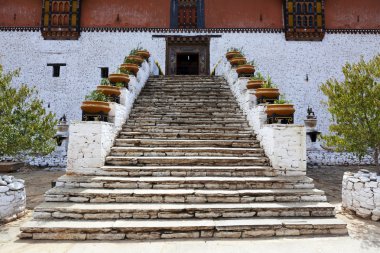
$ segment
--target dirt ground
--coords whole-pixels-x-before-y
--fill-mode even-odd
[[[25,180],[27,199],[27,206],[26,204],[27,209],[31,210],[40,203],[43,202],[44,193],[52,187],[51,183],[61,176],[66,172],[62,171],[51,171],[36,167],[25,167],[15,173],[9,173],[9,175]]]

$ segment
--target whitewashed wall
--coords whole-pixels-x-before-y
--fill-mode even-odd
[[[133,32],[129,33],[105,32],[82,32],[80,39],[76,41],[44,41],[39,32],[0,32],[0,62],[8,71],[20,67],[22,71],[19,81],[37,86],[46,104],[50,103],[50,109],[60,117],[65,113],[69,120],[80,119],[80,104],[86,94],[97,86],[100,80],[100,71],[97,67],[110,67],[111,73],[123,60],[124,56],[139,43],[150,51],[155,59],[159,61],[163,71],[165,70],[165,38],[152,38],[153,32]],[[211,49],[210,70],[222,58],[229,47],[242,47],[249,60],[254,59],[258,64],[258,69],[265,74],[270,73],[284,95],[295,104],[296,110],[295,119],[297,124],[303,123],[308,105],[312,106],[319,120],[319,129],[325,134],[328,130],[330,117],[326,109],[321,104],[323,96],[317,87],[331,76],[342,78],[341,67],[346,62],[358,61],[361,55],[368,59],[376,54],[380,53],[380,35],[358,34],[327,34],[322,42],[289,42],[285,40],[283,33],[226,33],[220,38],[211,38]],[[52,67],[46,67],[47,63],[67,63],[66,67],[61,68],[62,72],[60,78],[52,78]],[[182,35],[196,35],[191,32]],[[310,81],[305,81],[307,74]]]

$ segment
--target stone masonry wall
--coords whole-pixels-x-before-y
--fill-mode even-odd
[[[16,179],[12,176],[3,175],[2,177],[0,174],[0,224],[8,222],[21,217],[25,214],[26,200],[26,195],[25,191],[24,180],[20,179]]]
[[[238,78],[238,76],[235,69],[231,67],[230,63],[225,60],[218,66],[218,71],[224,72],[224,75],[240,107],[246,116],[250,125],[257,135],[257,137],[271,162],[271,166],[276,169],[280,175],[293,176],[299,176],[306,175],[306,131],[304,126],[298,125],[266,124],[267,117],[265,111],[265,105],[256,105],[256,99],[254,95],[254,91],[247,90],[246,86],[248,79],[246,78]]]
[[[375,173],[370,173],[366,170],[362,170],[357,173],[346,172],[344,175],[342,185],[342,205],[344,209],[350,210],[354,212],[359,216],[363,218],[370,218],[375,221],[380,221],[380,176]]]

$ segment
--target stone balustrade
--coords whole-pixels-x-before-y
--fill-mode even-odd
[[[347,210],[353,211],[359,216],[363,218],[370,218],[375,221],[380,221],[380,176],[375,173],[371,173],[365,170],[362,170],[357,173],[346,172],[344,175],[342,185],[342,207]]]
[[[67,168],[67,173],[76,173],[80,174],[93,173],[98,169],[104,165],[106,156],[108,155],[118,133],[128,118],[134,103],[148,79],[151,73],[154,73],[156,66],[151,58],[150,61],[143,63],[136,77],[130,77],[130,81],[127,89],[123,89],[121,95],[120,104],[115,103],[111,103],[111,110],[109,113],[109,122],[72,122],[70,125],[70,140],[68,149]]]
[[[224,73],[224,76],[240,106],[247,118],[251,127],[257,135],[257,139],[260,140],[262,147],[270,160],[272,167],[277,170],[278,175],[293,176],[299,176],[306,175],[306,131],[305,126],[301,125],[291,124],[287,125],[283,124],[266,124],[267,118],[265,111],[265,105],[257,105],[253,90],[247,90],[246,85],[248,81],[248,78],[244,77],[239,78],[235,68],[231,68],[231,65],[225,60],[217,69],[219,73]]]
[[[26,195],[25,191],[24,180],[20,179],[16,179],[12,176],[2,175],[4,176],[0,176],[0,223],[6,223],[21,217],[25,214],[26,202]]]

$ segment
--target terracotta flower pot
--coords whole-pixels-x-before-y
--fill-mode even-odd
[[[127,59],[132,61],[136,64],[140,66],[143,62],[144,60],[141,56],[135,55],[131,55],[127,57]]]
[[[260,80],[249,80],[247,84],[247,89],[254,89],[254,90],[256,89],[261,88],[264,83],[264,81]]]
[[[256,91],[255,95],[257,98],[261,98],[263,97],[271,99],[278,99],[279,95],[280,95],[279,90],[280,89],[274,88],[257,88]]]
[[[229,61],[230,60],[235,57],[239,57],[243,55],[238,51],[230,51],[232,52],[228,52],[226,53],[226,57]]]
[[[234,66],[245,64],[247,63],[245,62],[247,62],[245,57],[234,57],[236,58],[232,58],[230,61],[231,65]]]
[[[104,95],[111,96],[120,96],[121,92],[119,87],[113,86],[107,85],[109,86],[103,85],[99,85],[101,86],[97,86],[97,90],[104,94]]]
[[[133,75],[137,75],[137,73],[139,70],[139,66],[137,64],[127,63],[125,64],[121,64],[120,69],[123,69],[131,72],[135,74]]]
[[[236,71],[239,75],[244,74],[254,74],[255,70],[254,66],[247,64],[243,64],[245,65],[239,65],[236,70]]]
[[[83,101],[82,103],[81,110],[87,113],[107,113],[111,110],[110,106],[108,102],[96,101]]]
[[[150,53],[146,50],[140,50],[136,52],[136,56],[137,55],[141,57],[146,60],[147,59],[150,57]]]
[[[268,104],[265,111],[269,117],[275,114],[275,115],[280,116],[289,116],[294,114],[295,110],[292,104]]]
[[[116,83],[121,82],[127,84],[129,83],[130,79],[129,80],[129,75],[125,74],[110,74],[108,78],[111,83]]]

